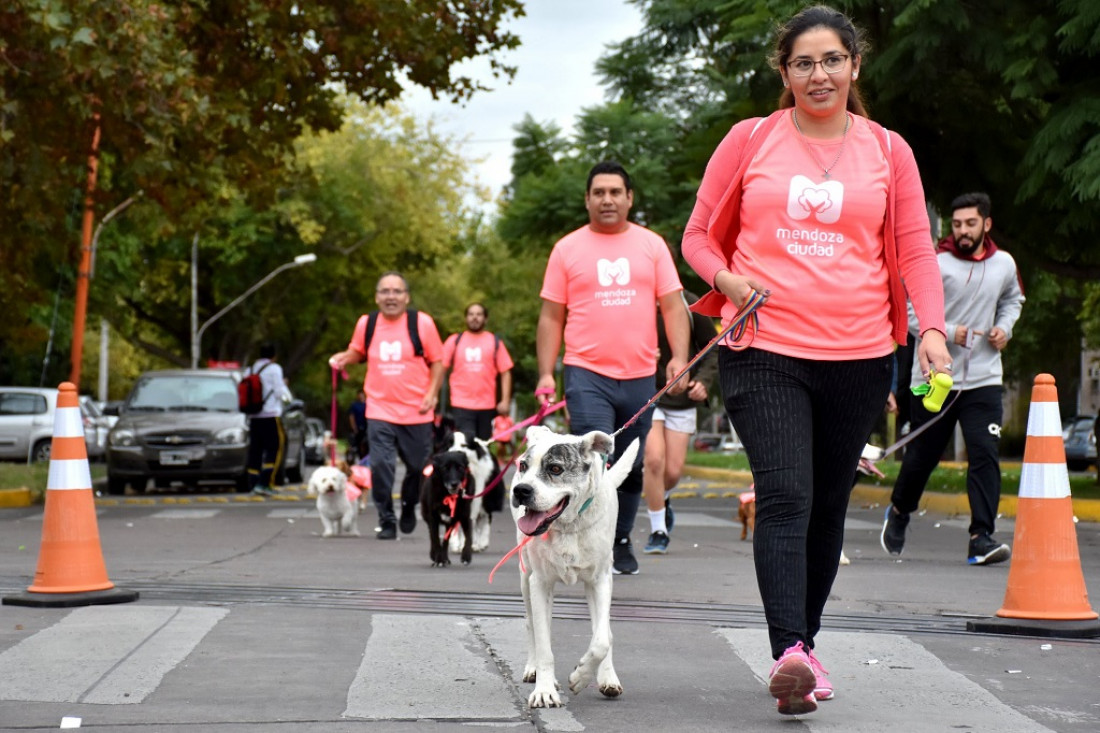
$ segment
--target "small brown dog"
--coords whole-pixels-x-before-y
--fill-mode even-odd
[[[739,501],[738,518],[742,525],[741,535],[740,539],[743,541],[747,539],[749,532],[755,533],[756,504],[755,497],[754,484],[748,490],[739,494]]]

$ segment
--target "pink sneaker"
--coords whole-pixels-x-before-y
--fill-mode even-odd
[[[769,676],[769,692],[777,701],[778,713],[785,715],[797,715],[815,712],[818,706],[814,694],[817,678],[809,656],[802,642],[798,642],[786,650],[773,666]]]
[[[816,680],[813,692],[814,696],[818,701],[831,700],[834,696],[834,690],[832,685],[828,678],[828,672],[816,657],[811,649],[808,653],[810,664],[815,674]]]

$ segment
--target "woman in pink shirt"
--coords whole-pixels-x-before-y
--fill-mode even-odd
[[[726,410],[745,447],[755,479],[757,507],[754,556],[774,660],[769,686],[781,714],[809,713],[835,693],[814,651],[814,638],[839,564],[848,499],[861,451],[890,390],[893,350],[907,338],[906,293],[915,306],[923,339],[918,355],[922,369],[951,370],[945,336],[942,284],[931,241],[922,186],[911,149],[901,137],[868,120],[856,86],[862,59],[862,37],[845,15],[821,5],[804,9],[779,30],[773,60],[784,86],[777,113],[735,124],[709,161],[683,241],[684,258],[715,289],[692,308],[728,321],[752,292],[771,291],[759,314],[759,326],[719,353],[720,381]]]

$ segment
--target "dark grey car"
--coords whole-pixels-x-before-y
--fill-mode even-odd
[[[151,479],[156,486],[167,486],[174,482],[196,485],[200,482],[233,483],[239,492],[249,489],[247,470],[248,427],[246,416],[238,410],[236,386],[240,376],[236,371],[199,369],[153,371],[141,375],[119,411],[119,419],[108,435],[107,453],[108,493],[122,494],[129,483],[140,494]],[[301,481],[304,462],[305,419],[301,401],[293,400],[284,409],[284,425],[287,437],[285,454],[276,481],[285,478],[296,482]]]
[[[1068,470],[1073,471],[1084,471],[1097,461],[1097,437],[1095,433],[1096,416],[1090,415],[1083,415],[1070,418],[1063,423],[1063,438]]]

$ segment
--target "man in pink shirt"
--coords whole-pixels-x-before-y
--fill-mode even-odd
[[[627,423],[656,392],[657,338],[656,322],[658,301],[672,353],[666,372],[669,381],[686,366],[690,328],[688,313],[681,294],[682,286],[668,248],[662,237],[626,219],[634,199],[629,176],[620,164],[602,161],[589,172],[585,198],[590,223],[557,241],[548,260],[541,293],[542,305],[537,329],[538,399],[543,402],[556,391],[555,369],[564,336],[564,381],[571,433],[580,435],[596,429],[611,434]],[[618,490],[619,503],[614,550],[613,573],[631,575],[639,573],[630,538],[641,497],[644,442],[652,419],[648,410],[615,439],[616,458],[637,438],[643,444],[630,474]],[[687,380],[682,380],[669,391],[682,392]]]
[[[512,373],[513,361],[506,347],[497,335],[485,329],[489,310],[481,303],[470,303],[465,312],[467,331],[449,336],[444,345],[443,363],[450,372],[449,384],[452,413],[457,430],[468,436],[489,440],[493,434],[493,421],[497,416],[509,414],[512,391]],[[497,388],[498,375],[500,384],[499,400]]]
[[[400,530],[407,535],[415,529],[421,474],[429,459],[432,446],[432,423],[444,372],[442,361],[443,348],[435,322],[428,314],[408,309],[410,300],[408,283],[400,273],[386,272],[378,281],[375,300],[380,310],[360,317],[347,349],[332,356],[328,362],[333,368],[342,369],[350,363],[367,363],[364,387],[367,397],[368,440],[371,451],[372,497],[379,514],[379,539],[396,539],[397,524],[392,495],[397,456],[401,458],[406,470],[401,492]]]

